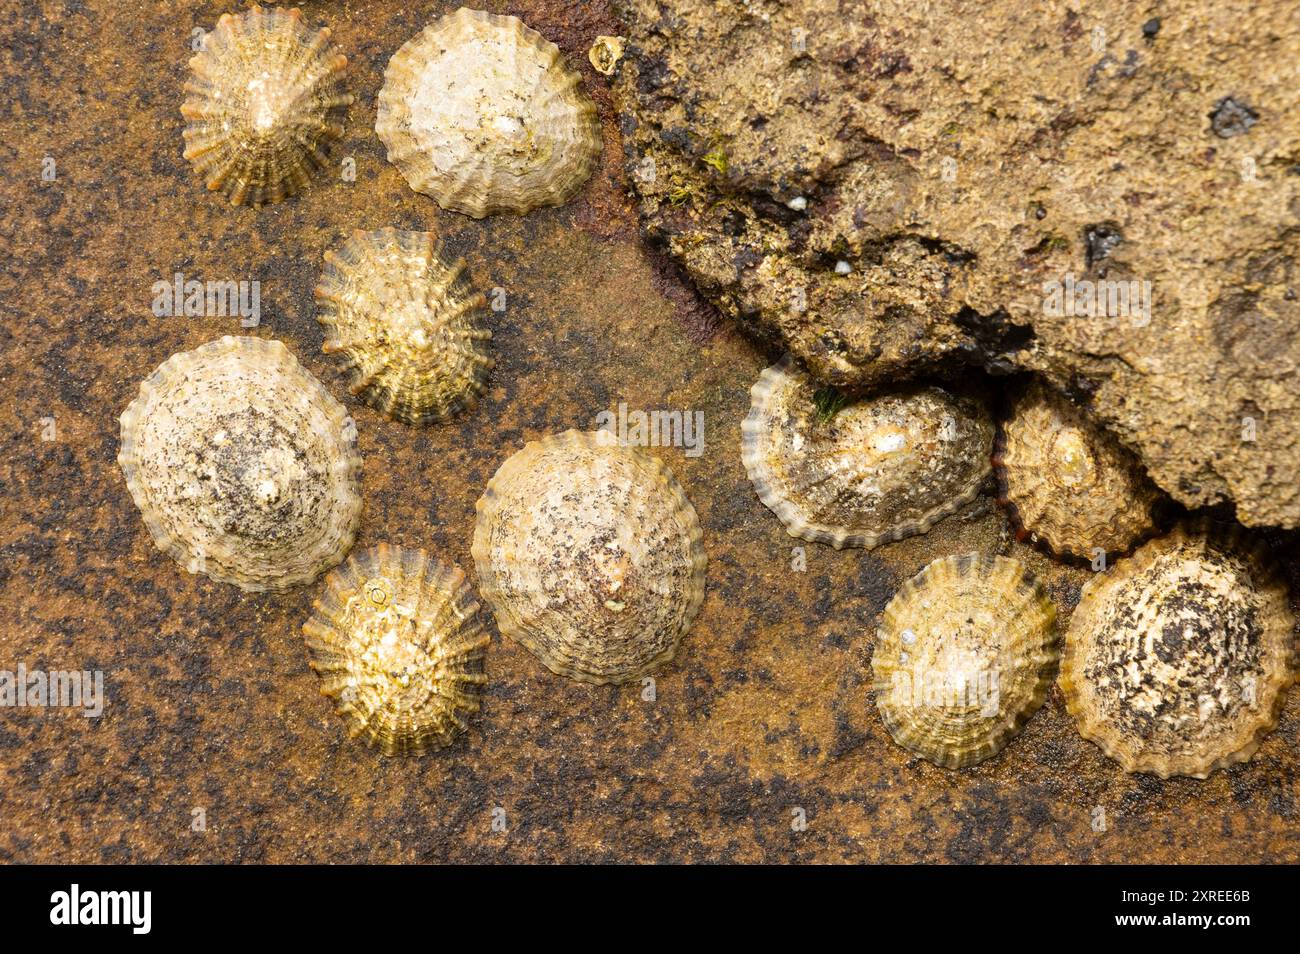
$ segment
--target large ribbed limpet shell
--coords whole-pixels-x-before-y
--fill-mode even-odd
[[[638,448],[619,446],[607,432],[585,433],[572,430],[528,444],[500,467],[480,500],[472,550],[483,596],[493,608],[501,632],[525,646],[553,671],[586,682],[601,684],[636,679],[671,659],[703,601],[706,558],[695,510],[666,465]]]
[[[1086,584],[1066,634],[1060,684],[1080,732],[1128,771],[1205,778],[1211,771],[1248,760],[1277,722],[1286,689],[1294,679],[1295,623],[1285,586],[1272,567],[1265,552],[1234,533],[1218,532],[1205,523],[1151,541]]]
[[[1161,494],[1129,453],[1065,399],[1036,380],[1016,402],[1010,419],[1004,424],[996,460],[1002,500],[1025,534],[1058,554],[1092,558],[1099,549],[1108,553],[1124,553],[1154,528],[1153,510]]]
[[[415,190],[432,196],[442,207],[478,218],[494,212],[524,212],[543,206],[562,204],[573,196],[594,170],[601,148],[599,123],[594,106],[581,87],[581,77],[566,65],[558,48],[514,17],[461,8],[429,25],[392,56],[379,97],[376,131],[387,148],[388,156]]]
[[[765,370],[751,390],[751,411],[742,423],[742,458],[750,479],[763,503],[776,513],[792,536],[836,546],[870,547],[925,531],[975,498],[988,473],[995,426],[979,403],[952,395],[934,386],[867,398],[845,406],[828,418],[819,413],[815,399],[817,385],[788,358]]]
[[[1058,656],[1054,605],[1021,563],[1012,558],[972,554],[938,558],[901,587],[884,611],[872,658],[877,708],[896,743],[938,765],[960,769],[998,753],[1041,706],[1052,681]]]
[[[348,60],[330,46],[328,28],[313,29],[305,24],[299,9],[262,8],[255,5],[242,15],[223,14],[190,64],[194,77],[184,85],[187,96],[181,110],[187,121],[184,155],[204,177],[209,189],[222,191],[236,204],[258,205],[276,202],[305,188],[313,173],[326,165],[325,143],[342,135],[341,117],[353,98],[342,91],[341,74]]]
[[[321,693],[334,699],[339,714],[347,721],[350,737],[360,736],[387,755],[415,754],[448,746],[467,726],[467,717],[479,710],[479,698],[486,679],[483,662],[489,639],[479,619],[478,608],[461,568],[440,563],[425,552],[380,544],[352,557],[327,576],[323,593],[303,627],[312,667],[321,677]]]
[[[491,333],[479,327],[474,314],[484,303],[483,295],[472,293],[462,260],[446,261],[433,234],[387,228],[370,232],[357,231],[335,252],[327,252],[320,284],[316,287],[317,319],[325,330],[324,352],[342,352],[352,373],[351,391],[389,416],[413,425],[441,420],[473,405],[484,389],[492,362],[486,353]]]
[[[311,581],[344,558],[355,537],[363,504],[358,491],[359,458],[355,427],[343,408],[279,341],[227,336],[171,357],[140,385],[139,394],[122,415],[119,462],[132,495],[157,546],[188,569],[251,591],[279,590]]]

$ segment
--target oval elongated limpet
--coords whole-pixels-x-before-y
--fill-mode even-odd
[[[1008,557],[971,554],[938,558],[900,588],[884,611],[872,658],[877,708],[896,743],[940,766],[954,769],[972,765],[999,752],[1042,704],[1053,679],[1058,655],[1054,605],[1021,563]]]
[[[440,563],[425,552],[380,544],[352,557],[327,576],[324,589],[303,629],[313,668],[321,678],[321,693],[334,699],[338,713],[347,721],[350,738],[360,736],[387,755],[414,754],[446,747],[466,728],[468,716],[478,711],[485,678],[484,657],[489,641],[479,618],[478,608],[461,568]]]
[[[475,313],[484,303],[484,297],[471,291],[463,260],[446,261],[433,234],[387,228],[369,232],[356,231],[336,252],[327,252],[321,280],[315,291],[318,321],[325,330],[324,352],[342,352],[352,373],[351,391],[389,416],[413,425],[440,421],[474,405],[486,386],[487,374],[493,364],[486,352],[491,333],[478,325]]]
[[[923,532],[974,499],[989,472],[994,426],[986,411],[977,403],[931,386],[872,397],[835,409],[818,408],[819,389],[788,357],[764,371],[751,390],[751,410],[742,424],[742,459],[762,503],[775,512],[792,536],[836,547],[869,547]]]
[[[601,148],[599,123],[594,105],[581,88],[581,77],[566,65],[558,48],[513,16],[500,16],[463,7],[433,22],[395,53],[388,65],[379,98],[376,130],[394,163],[414,190],[430,195],[444,208],[479,218],[495,212],[524,212],[569,201],[594,170]]]
[[[1002,501],[1025,535],[1056,553],[1092,559],[1098,552],[1124,553],[1155,528],[1154,509],[1161,495],[1130,454],[1069,402],[1036,380],[1015,403],[1011,418],[1005,422],[995,459]]]
[[[227,336],[168,358],[140,387],[139,394],[121,416],[121,441],[118,460],[131,493],[157,546],[188,569],[251,591],[279,590],[311,581],[341,560],[353,543],[361,514],[355,427],[343,408],[279,341]]]
[[[1221,533],[1204,523],[1149,542],[1086,583],[1066,634],[1060,684],[1079,731],[1129,772],[1206,777],[1211,771],[1248,760],[1277,722],[1287,687],[1294,681],[1295,625],[1285,585],[1269,564],[1266,553],[1235,533]]]
[[[572,430],[528,444],[499,467],[480,500],[472,549],[482,593],[495,612],[501,632],[525,646],[554,672],[585,682],[600,684],[636,679],[671,659],[703,602],[706,556],[695,510],[667,466],[638,448],[620,446],[605,432],[588,433]]]
[[[194,76],[184,85],[187,96],[180,110],[187,120],[184,157],[192,162],[211,190],[222,190],[234,204],[260,205],[279,201],[304,189],[314,172],[325,167],[327,142],[343,135],[342,117],[353,97],[343,92],[341,74],[348,61],[331,47],[329,28],[313,29],[305,24],[299,9],[265,8],[255,5],[242,15],[223,14],[201,49],[189,62]]]

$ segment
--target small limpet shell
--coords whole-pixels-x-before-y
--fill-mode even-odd
[[[320,284],[316,287],[317,319],[325,331],[324,352],[342,352],[352,373],[351,391],[389,416],[413,425],[440,421],[474,405],[486,386],[487,374],[493,363],[486,353],[491,333],[478,326],[475,313],[484,303],[484,297],[471,291],[463,260],[446,261],[433,234],[387,228],[369,232],[356,231],[336,252],[327,252]]]
[[[479,607],[460,567],[440,563],[425,552],[380,544],[352,557],[327,576],[323,593],[303,627],[311,665],[321,678],[321,693],[334,699],[338,713],[347,721],[350,738],[360,736],[387,755],[414,754],[446,747],[466,728],[468,716],[478,711],[484,683],[484,654],[489,642],[478,615]]]
[[[433,22],[395,53],[388,65],[379,98],[376,130],[394,163],[414,190],[430,195],[444,208],[479,218],[494,212],[526,212],[539,207],[563,204],[575,194],[596,166],[601,147],[599,123],[594,105],[581,88],[581,77],[566,65],[558,48],[513,16],[500,16],[463,7]]]
[[[751,390],[751,410],[742,424],[742,459],[761,501],[777,514],[791,536],[842,547],[871,547],[922,532],[976,498],[989,472],[994,426],[985,409],[973,400],[956,397],[935,386],[870,397],[843,407],[828,418],[817,410],[817,385],[788,358],[765,370]]]
[[[636,679],[671,659],[703,601],[706,558],[695,510],[667,466],[639,448],[620,446],[608,432],[585,433],[572,430],[528,444],[499,467],[480,500],[472,549],[482,594],[494,611],[501,632],[526,647],[554,672],[585,682],[600,684]]]
[[[119,462],[131,493],[157,546],[188,569],[251,591],[280,590],[311,581],[344,558],[355,537],[363,504],[358,489],[360,463],[354,425],[343,408],[279,341],[228,336],[169,358],[140,386],[139,394],[122,415]]]
[[[184,85],[187,97],[180,111],[187,120],[184,157],[192,162],[211,190],[222,190],[234,204],[258,205],[277,202],[305,188],[313,173],[326,165],[325,143],[342,135],[341,117],[353,98],[342,91],[341,74],[348,61],[329,44],[330,30],[307,27],[299,10],[254,6],[241,15],[223,14],[197,54],[189,62],[194,77]]]
[[[1161,496],[1133,456],[1065,399],[1036,380],[1016,402],[1010,419],[1004,423],[995,462],[999,479],[1000,497],[1023,534],[1058,554],[1092,559],[1098,551],[1123,554],[1155,528],[1154,509]]]
[[[1286,589],[1264,552],[1235,533],[1220,532],[1203,523],[1152,541],[1087,582],[1066,634],[1060,684],[1079,731],[1129,772],[1206,777],[1211,771],[1248,760],[1278,720],[1286,689],[1294,680],[1295,624]]]
[[[1022,564],[1008,557],[971,554],[938,558],[901,587],[884,611],[872,658],[877,708],[894,741],[937,765],[949,768],[967,767],[999,752],[1041,706],[1053,679],[1058,655],[1054,605]]]

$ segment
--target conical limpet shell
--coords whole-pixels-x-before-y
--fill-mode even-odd
[[[493,608],[501,632],[525,646],[553,671],[586,682],[601,684],[636,679],[671,659],[703,601],[706,558],[695,510],[666,465],[640,449],[620,446],[606,432],[584,433],[572,430],[528,444],[500,467],[480,500],[472,550],[483,596]]]
[[[330,30],[307,27],[298,9],[262,8],[255,5],[242,15],[223,14],[190,64],[194,77],[184,85],[187,96],[181,111],[187,121],[184,155],[204,177],[209,189],[222,191],[236,204],[258,205],[277,202],[305,188],[313,173],[326,165],[325,143],[342,135],[342,116],[353,97],[341,91],[341,74],[348,61],[329,44]]]
[[[489,641],[478,616],[479,607],[460,568],[439,563],[425,552],[382,544],[354,556],[327,576],[324,591],[303,628],[313,667],[321,678],[321,693],[334,699],[339,714],[347,721],[350,737],[360,736],[387,755],[414,754],[446,747],[466,728],[468,715],[477,712],[484,683],[484,654]]]
[[[996,460],[1002,499],[1015,521],[1034,542],[1040,542],[1055,553],[1092,559],[1098,550],[1122,554],[1154,529],[1153,510],[1161,495],[1130,454],[1070,403],[1035,380],[1016,403],[1011,417],[1004,425]]]
[[[494,212],[524,212],[543,206],[563,204],[574,195],[594,170],[601,148],[599,124],[594,105],[582,90],[580,76],[566,65],[558,48],[516,18],[462,8],[435,21],[397,51],[389,62],[379,100],[376,131],[388,150],[388,156],[415,190],[432,196],[442,207],[478,218]]]
[[[742,423],[742,457],[750,479],[763,503],[776,513],[791,535],[837,547],[869,547],[922,532],[976,498],[989,470],[994,427],[986,411],[974,401],[954,396],[934,386],[864,399],[845,406],[828,419],[817,410],[817,385],[787,358],[765,370],[751,390],[751,411]]]
[[[1066,634],[1060,684],[1082,736],[1096,743],[1127,771],[1203,778],[1213,771],[1251,758],[1265,735],[1276,725],[1287,687],[1294,679],[1295,623],[1285,586],[1268,562],[1267,554],[1234,533],[1220,533],[1203,524],[1151,541],[1086,584]]]
[[[1042,704],[1054,675],[1058,656],[1054,605],[1020,562],[1007,557],[971,554],[938,558],[901,587],[884,611],[872,659],[877,708],[896,743],[940,766],[960,769],[998,753]]]
[[[311,581],[343,558],[355,539],[362,505],[358,490],[359,458],[355,427],[343,408],[279,341],[229,336],[172,356],[141,384],[139,394],[122,415],[119,462],[132,495],[157,546],[188,569],[251,591],[279,590]]]
[[[491,333],[478,327],[474,312],[485,303],[482,295],[471,292],[463,261],[447,262],[431,233],[388,229],[356,233],[336,252],[326,252],[326,265],[316,291],[318,320],[325,330],[324,352],[342,352],[352,373],[351,390],[369,404],[404,423],[419,424],[442,420],[474,404],[484,389],[492,362],[485,353]]]

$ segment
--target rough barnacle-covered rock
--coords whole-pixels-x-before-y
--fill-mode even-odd
[[[1124,553],[1154,529],[1154,508],[1161,496],[1131,455],[1067,400],[1035,380],[1015,403],[1010,419],[1004,423],[995,460],[1003,503],[1026,535],[1057,553],[1093,559],[1097,552]]]
[[[471,291],[463,260],[447,261],[432,233],[385,229],[369,232],[356,231],[338,251],[325,253],[325,268],[315,293],[318,305],[317,318],[325,330],[324,352],[342,352],[352,373],[351,391],[389,416],[413,425],[439,421],[473,405],[484,389],[492,363],[486,349],[491,333],[477,325],[475,311],[483,306],[484,297]]]
[[[515,17],[496,15],[463,7],[435,21],[397,51],[389,62],[379,100],[376,130],[393,161],[414,189],[431,196],[443,207],[478,218],[501,211],[523,213],[542,206],[558,205],[570,200],[594,170],[601,148],[599,123],[594,106],[581,87],[581,77],[567,66],[558,48]]]
[[[877,707],[895,742],[942,767],[962,768],[998,753],[1042,704],[1053,679],[1058,656],[1054,605],[1021,563],[1008,557],[971,554],[938,558],[901,587],[884,611],[872,658]]]
[[[325,166],[327,142],[342,136],[342,116],[353,97],[343,92],[341,74],[348,61],[329,44],[330,29],[307,27],[298,9],[263,8],[255,5],[242,15],[223,14],[190,64],[194,77],[184,85],[187,97],[181,109],[186,120],[184,157],[192,162],[211,190],[221,190],[236,204],[258,205],[277,202],[304,189],[314,172]]]
[[[614,84],[631,180],[640,194],[643,220],[714,305],[776,348],[792,351],[821,382],[864,391],[960,361],[1037,371],[1063,392],[1086,399],[1089,412],[1136,454],[1155,484],[1190,508],[1230,499],[1246,525],[1300,527],[1300,234],[1295,221],[1300,202],[1300,30],[1300,0],[1168,0],[1154,13],[1127,0],[1091,0],[1085,5],[952,0],[940,6],[884,0],[830,0],[721,4],[707,0],[621,0],[630,43]]]
[[[381,544],[354,556],[327,576],[324,589],[303,629],[313,668],[321,678],[321,692],[333,699],[353,738],[359,736],[388,755],[414,754],[446,747],[467,727],[467,717],[479,710],[479,699],[485,682],[484,657],[489,641],[478,616],[479,607],[459,566],[442,564],[426,552]]]
[[[500,467],[480,500],[472,550],[483,595],[494,610],[501,632],[525,646],[553,671],[581,681],[600,684],[636,679],[671,659],[702,603],[707,559],[695,510],[667,466],[639,448],[620,446],[609,433],[569,431],[527,444]]]
[[[1248,760],[1277,722],[1286,689],[1294,680],[1295,624],[1286,589],[1262,549],[1249,545],[1239,533],[1221,533],[1202,523],[1152,541],[1085,585],[1065,638],[1060,685],[1081,733],[1128,771],[1205,778],[1211,771]]]
[[[312,581],[343,558],[355,539],[362,507],[355,426],[343,408],[279,341],[227,336],[171,357],[141,384],[139,394],[122,415],[119,462],[130,491],[157,546],[188,569],[251,591],[277,590]]]
[[[763,503],[775,512],[792,536],[840,547],[869,547],[923,532],[974,499],[989,472],[994,426],[986,411],[977,402],[952,395],[936,387],[926,387],[859,400],[831,413],[818,404],[818,386],[788,358],[765,370],[751,390],[751,411],[742,424],[742,456],[748,475]]]

